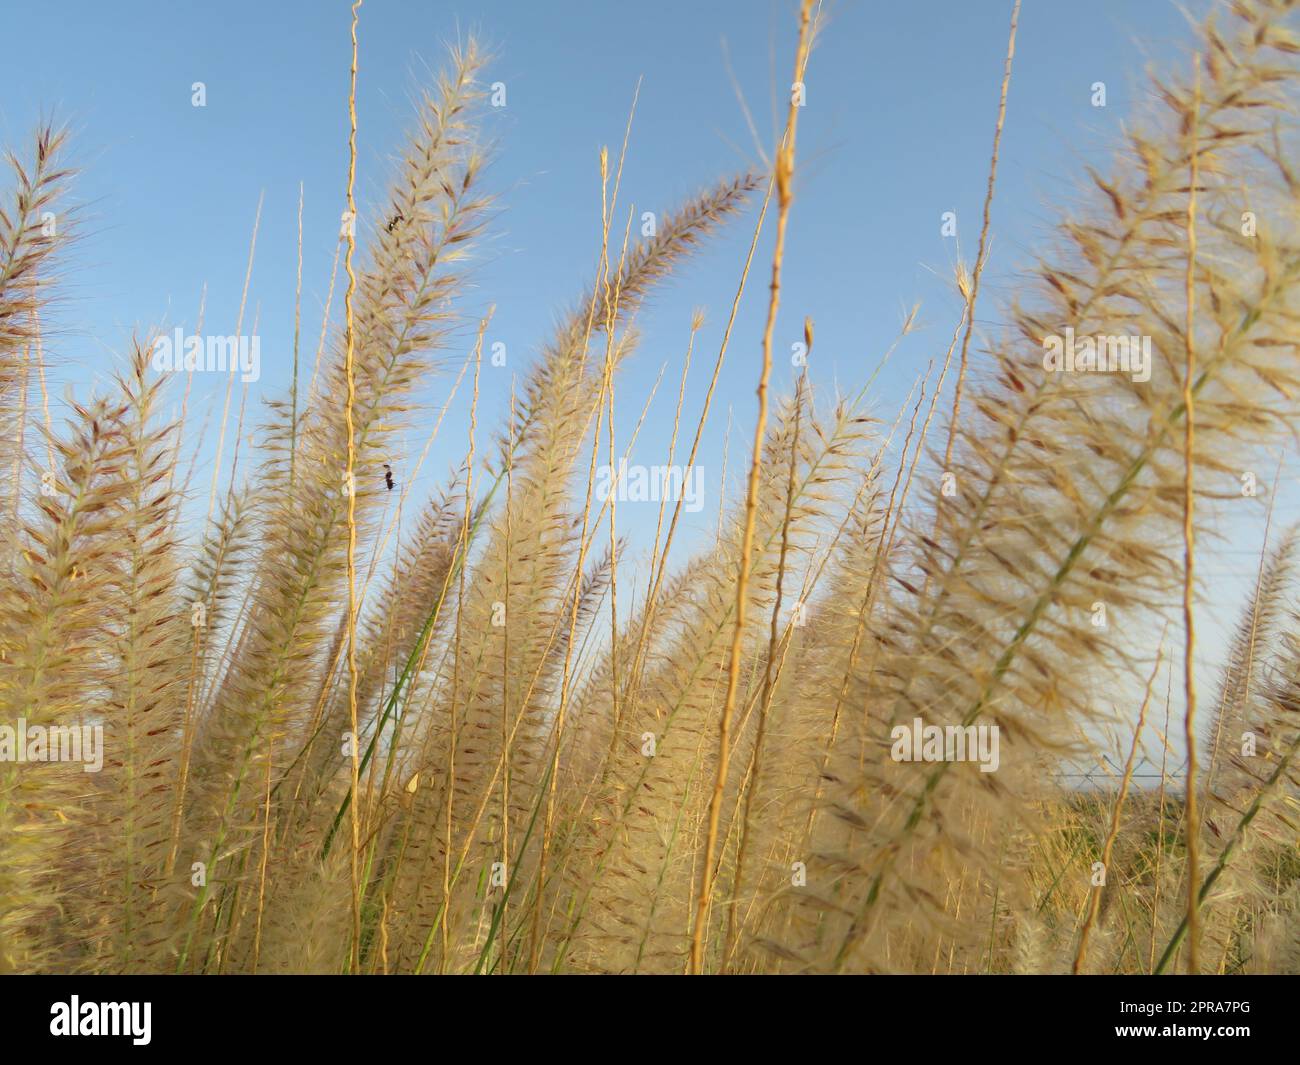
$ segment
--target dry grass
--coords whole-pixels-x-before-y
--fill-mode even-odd
[[[486,318],[446,402],[470,379],[464,462],[401,526],[381,470],[415,420],[417,391],[465,334],[465,276],[489,214],[478,130],[487,56],[467,43],[420,105],[384,217],[345,240],[344,326],[323,333],[309,386],[298,402],[296,306],[293,386],[263,424],[257,468],[212,493],[199,542],[184,542],[183,426],[162,419],[167,382],[150,373],[147,334],[112,387],[50,428],[37,401],[41,319],[74,228],[43,234],[40,218],[67,190],[63,134],[42,129],[0,211],[0,422],[19,474],[0,503],[7,582],[0,594],[0,725],[103,724],[107,756],[97,775],[69,763],[0,761],[0,971],[425,973],[628,972],[1297,972],[1300,936],[1300,606],[1294,598],[1295,529],[1267,543],[1207,725],[1199,730],[1190,670],[1156,730],[1161,659],[1090,623],[1095,603],[1191,648],[1196,542],[1214,531],[1201,500],[1239,494],[1238,471],[1291,434],[1300,390],[1300,179],[1295,174],[1300,52],[1292,0],[1238,0],[1201,28],[1197,75],[1154,82],[1159,102],[1067,216],[983,358],[968,359],[1019,9],[1013,15],[979,250],[938,380],[921,377],[890,429],[866,412],[871,380],[852,397],[820,395],[808,373],[767,414],[772,341],[793,198],[796,105],[770,175],[745,174],[705,187],[638,243],[620,226],[619,175],[605,153],[598,271],[511,395],[508,425],[484,443],[478,401]],[[710,236],[746,211],[768,186],[689,448],[678,448],[701,313],[691,321],[667,462],[695,466],[771,195],[776,232],[754,442],[743,501],[723,501],[717,539],[689,557],[677,550],[684,500],[660,503],[648,566],[623,541],[624,513],[592,490],[599,462],[615,465],[637,435],[614,421],[618,373],[638,347],[637,310]],[[1043,341],[1069,326],[1078,334],[1153,337],[1152,376],[1043,372]],[[895,759],[896,728],[913,723],[998,729],[1001,765]],[[1103,787],[1075,789],[1062,774],[1122,733],[1128,753],[1122,775]],[[940,449],[927,440],[955,351],[957,392]],[[802,4],[796,80],[822,25],[811,0]],[[1159,787],[1140,785],[1133,766],[1158,735]],[[1186,774],[1168,724],[1181,719],[1193,748]],[[1117,719],[1105,692],[1146,691]]]

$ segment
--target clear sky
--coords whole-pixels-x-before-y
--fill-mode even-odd
[[[347,140],[348,4],[341,2],[0,2],[13,41],[0,66],[0,141],[22,149],[39,115],[53,113],[73,126],[85,236],[68,266],[48,350],[55,393],[72,380],[81,394],[120,363],[132,330],[192,325],[206,283],[206,332],[234,332],[257,198],[265,195],[245,331],[255,314],[262,345],[262,379],[250,392],[250,423],[260,396],[287,392],[290,367],[299,182],[305,186],[304,361],[314,350],[343,201]],[[767,147],[790,76],[796,5],[760,0],[624,3],[366,0],[360,26],[358,203],[382,210],[390,160],[401,144],[416,90],[443,61],[445,43],[474,31],[497,53],[488,79],[507,84],[507,103],[488,123],[498,150],[487,181],[498,197],[497,224],[475,261],[460,359],[472,338],[472,320],[491,302],[498,308],[488,339],[508,344],[508,368],[484,370],[482,425],[500,425],[511,382],[593,275],[599,243],[598,148],[617,151],[638,77],[643,79],[624,179],[623,203],[662,213],[698,187],[758,159],[727,63]],[[799,131],[799,172],[788,243],[777,351],[800,338],[805,314],[817,322],[813,380],[856,390],[898,330],[904,309],[919,301],[924,326],[899,349],[872,402],[877,415],[891,415],[930,357],[941,358],[960,306],[951,282],[957,244],[939,233],[942,212],[956,210],[963,255],[975,255],[1011,0],[840,0],[811,61]],[[979,319],[993,325],[1060,206],[1078,192],[1082,164],[1102,161],[1144,91],[1147,65],[1182,62],[1190,39],[1185,18],[1170,0],[1024,0]],[[753,217],[734,226],[660,294],[641,316],[645,343],[620,385],[620,427],[629,427],[662,365],[669,367],[636,455],[662,462],[692,306],[707,308],[686,418],[693,424],[743,259]],[[748,288],[704,448],[711,514],[729,405],[734,413],[729,481],[746,460],[766,287]],[[1259,535],[1252,530],[1210,564],[1217,591],[1254,569]],[[463,421],[452,415],[420,479],[433,487],[464,452]],[[225,384],[196,379],[190,426],[219,417]],[[195,480],[205,494],[214,449],[208,444]],[[1092,84],[1106,82],[1107,107],[1091,106]],[[206,84],[207,107],[190,105],[194,81]],[[773,382],[784,391],[794,374],[784,359]],[[427,428],[421,424],[408,444],[418,454]]]

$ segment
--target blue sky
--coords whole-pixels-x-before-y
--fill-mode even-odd
[[[260,396],[286,392],[290,375],[298,183],[305,185],[304,362],[314,350],[344,196],[349,5],[341,2],[51,2],[6,6],[5,25],[30,47],[8,49],[0,74],[0,141],[21,148],[39,115],[53,113],[73,126],[84,239],[69,262],[47,352],[54,392],[73,381],[80,395],[120,364],[132,330],[193,325],[202,287],[207,284],[206,332],[234,332],[257,198],[265,195],[245,333],[255,313],[262,342],[262,379],[250,392],[250,423]],[[508,344],[507,369],[484,368],[482,425],[499,426],[511,383],[593,275],[599,240],[598,148],[618,149],[637,78],[643,78],[623,185],[624,206],[661,212],[702,185],[758,159],[726,65],[729,61],[767,147],[773,139],[775,98],[787,92],[795,28],[794,3],[745,0],[635,4],[366,0],[360,26],[358,202],[365,220],[383,202],[390,160],[401,144],[416,90],[443,61],[445,43],[474,30],[497,53],[489,77],[507,84],[507,104],[488,123],[497,151],[487,182],[499,198],[493,235],[479,250],[463,310],[469,319],[496,304],[489,340]],[[960,306],[951,284],[957,246],[939,233],[942,212],[956,210],[963,255],[974,257],[1011,5],[1009,0],[838,2],[809,68],[777,341],[778,353],[800,338],[805,314],[816,320],[815,382],[856,390],[896,333],[905,309],[920,301],[923,326],[901,346],[873,398],[874,412],[888,419],[930,357],[941,358]],[[993,219],[993,245],[978,317],[992,325],[1058,210],[1077,192],[1083,164],[1103,160],[1144,90],[1145,68],[1181,60],[1190,41],[1184,15],[1168,0],[1024,0]],[[621,384],[620,428],[629,427],[662,365],[669,367],[636,455],[662,462],[691,308],[708,309],[685,419],[693,424],[749,238],[752,216],[733,226],[643,311],[644,345]],[[707,490],[715,493],[729,405],[734,411],[731,480],[746,460],[767,288],[756,282],[746,294],[704,446]],[[453,413],[421,477],[432,488],[464,451],[464,419]],[[225,383],[196,378],[189,425],[219,416]],[[1214,562],[1226,581],[1254,571],[1255,533]],[[195,481],[205,496],[214,448],[207,441]],[[1107,107],[1091,106],[1091,85],[1106,82]],[[190,106],[194,81],[206,84],[207,107]],[[794,371],[781,359],[773,383],[783,391]],[[418,454],[427,427],[421,425],[408,442]]]
[[[260,307],[264,389],[283,389],[289,377],[298,185],[305,185],[304,320],[319,322],[341,206],[346,163],[347,5],[343,3],[56,3],[10,14],[20,39],[50,39],[58,46],[15,49],[0,72],[0,138],[20,146],[38,115],[52,112],[73,125],[85,235],[67,274],[67,300],[51,355],[70,379],[91,380],[118,359],[133,328],[193,323],[202,287],[208,285],[208,329],[234,328],[256,203],[265,195],[250,302]],[[509,104],[489,124],[499,150],[488,181],[499,198],[497,224],[477,260],[467,315],[496,303],[492,338],[506,341],[516,371],[593,274],[599,220],[598,149],[618,146],[637,79],[644,77],[624,181],[624,203],[662,212],[706,182],[758,159],[727,72],[724,49],[766,144],[773,137],[773,92],[788,85],[794,26],[792,3],[426,3],[371,0],[362,7],[358,200],[363,209],[382,203],[390,158],[400,147],[415,90],[442,61],[445,42],[474,30],[497,52],[490,76],[507,84]],[[805,314],[817,322],[816,373],[854,385],[893,337],[904,308],[920,300],[927,328],[904,348],[879,397],[886,408],[945,341],[958,306],[950,284],[956,244],[940,235],[940,214],[955,209],[967,259],[974,252],[1011,4],[928,1],[904,4],[839,3],[808,72],[809,104],[800,120],[800,168],[778,340],[797,340]],[[1073,4],[1026,0],[994,214],[995,235],[983,316],[992,318],[1079,170],[1112,140],[1134,100],[1148,55],[1166,59],[1184,45],[1184,19],[1162,0]],[[750,226],[738,223],[643,314],[647,342],[629,377],[631,391],[651,380],[664,360],[679,360],[691,306],[708,307],[711,325],[701,349],[716,348]],[[755,284],[746,299],[723,384],[729,394],[749,408],[765,291]],[[1108,107],[1091,107],[1090,84],[1107,82]],[[207,84],[207,107],[191,107],[192,82]]]

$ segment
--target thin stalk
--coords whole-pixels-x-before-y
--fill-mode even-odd
[[[1133,737],[1113,811],[1109,828],[1100,859],[1104,876],[1108,876],[1113,845],[1118,835],[1124,805],[1130,784],[1153,685],[1163,657],[1163,644],[1147,681]],[[1072,970],[1076,976],[1083,971],[1089,938],[1099,913],[1102,887],[1096,885],[1092,892],[1087,916],[1080,934],[1080,939]]]
[[[713,866],[722,802],[730,760],[730,729],[736,703],[742,643],[745,630],[751,560],[767,414],[767,392],[772,362],[772,341],[778,305],[789,210],[793,194],[792,183],[799,97],[792,87],[785,134],[777,156],[774,176],[778,199],[778,215],[770,285],[770,296],[763,338],[762,368],[757,392],[759,409],[754,434],[752,460],[749,474],[736,597],[736,615],[730,654],[726,694],[719,725],[719,750],[717,771],[709,810],[700,888],[696,906],[696,919],[691,935],[689,972],[694,975],[701,974],[707,913],[713,890]],[[794,67],[795,81],[801,88],[808,48],[812,0],[803,0],[800,13],[799,37]]]
[[[353,300],[356,287],[353,259],[355,248],[355,207],[356,137],[357,133],[356,92],[358,57],[357,32],[361,0],[354,0],[351,10],[351,41],[352,53],[350,70],[348,163],[346,197],[349,220],[345,269],[348,279],[345,295],[345,368],[347,391],[345,404],[347,517],[347,566],[348,602],[347,657],[349,685],[351,787],[353,796],[359,791],[359,761],[357,687],[359,678],[356,660],[356,544],[355,477],[356,443],[354,433],[354,407],[355,401],[354,356],[355,338]],[[351,948],[351,971],[358,971],[361,933],[360,888],[360,829],[359,802],[351,805],[352,849],[350,868],[351,876],[353,930]]]
[[[1199,973],[1199,929],[1197,888],[1200,826],[1196,794],[1198,758],[1195,730],[1196,700],[1195,676],[1194,573],[1195,540],[1194,525],[1194,400],[1192,384],[1195,367],[1195,315],[1196,211],[1199,159],[1197,134],[1200,111],[1200,57],[1196,61],[1190,134],[1190,173],[1186,220],[1187,240],[1185,344],[1185,365],[1183,378],[1184,434],[1183,535],[1184,541],[1183,609],[1185,635],[1184,658],[1184,684],[1185,702],[1184,733],[1187,761],[1185,788],[1185,824],[1187,859],[1188,972]]]

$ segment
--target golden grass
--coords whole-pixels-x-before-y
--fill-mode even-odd
[[[1288,440],[1297,417],[1300,181],[1293,171],[1300,55],[1293,0],[1237,0],[1201,27],[1194,73],[1153,80],[1158,109],[1144,116],[1067,214],[984,352],[971,351],[1021,5],[1013,6],[976,261],[957,267],[960,319],[891,417],[867,413],[891,346],[860,390],[827,396],[805,364],[790,396],[769,399],[790,221],[798,108],[793,95],[770,173],[718,180],[660,219],[656,235],[637,241],[619,191],[636,98],[615,168],[604,149],[594,278],[510,390],[507,424],[485,440],[480,419],[483,351],[491,316],[462,312],[472,256],[489,221],[480,126],[487,55],[468,41],[419,104],[383,217],[338,241],[311,381],[298,397],[303,196],[300,188],[292,384],[264,417],[255,464],[236,455],[222,486],[228,389],[202,531],[186,542],[188,379],[179,424],[161,417],[168,382],[151,374],[145,333],[105,395],[75,404],[65,427],[48,426],[40,322],[75,226],[48,237],[39,220],[66,193],[65,135],[44,128],[0,210],[0,428],[14,449],[12,495],[0,499],[7,584],[0,594],[0,725],[103,724],[104,768],[0,759],[0,972],[630,973],[1295,971],[1300,920],[1300,646],[1293,528],[1272,537],[1272,502],[1257,574],[1209,714],[1198,714],[1193,669],[1197,542],[1215,531],[1205,499],[1240,498],[1239,471]],[[715,232],[761,201],[708,383],[689,380],[704,313],[689,320],[666,463],[696,467],[772,197],[774,237],[752,446],[741,499],[719,493],[716,536],[683,553],[685,497],[658,500],[648,557],[624,539],[640,504],[596,497],[597,468],[631,455],[658,383],[634,423],[617,421],[620,374],[639,346],[638,310]],[[1152,336],[1152,375],[1045,373],[1043,343],[1070,326],[1079,334]],[[897,729],[919,721],[944,728],[997,728],[1001,765],[992,773],[970,759],[908,760],[896,755]],[[417,461],[387,485],[402,434],[419,423],[421,390],[451,351],[463,359]],[[469,413],[463,457],[428,500],[410,493],[452,402]],[[1130,637],[1177,622],[1184,630],[1181,706],[1169,666],[1162,728],[1151,707],[1165,653]],[[358,2],[352,6],[347,211],[356,181]],[[824,19],[803,0],[792,69],[801,82]],[[1078,788],[1068,775],[1113,745],[1125,758],[1118,775]],[[956,360],[944,446],[930,436]],[[347,276],[341,327],[329,323],[339,259]],[[259,202],[239,318],[242,326],[260,217]],[[1115,627],[1091,624],[1100,603]]]

